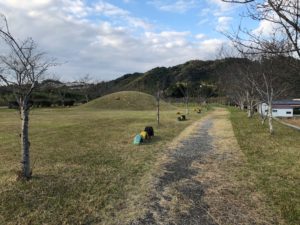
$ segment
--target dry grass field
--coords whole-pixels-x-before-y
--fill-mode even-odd
[[[267,125],[262,126],[258,118],[248,119],[244,112],[235,109],[231,109],[231,118],[235,135],[247,161],[247,169],[241,169],[240,180],[244,181],[251,180],[254,190],[262,191],[272,206],[274,206],[274,211],[278,212],[279,216],[285,219],[286,224],[293,225],[300,224],[300,137],[300,132],[274,121],[275,135],[269,135]]]
[[[176,110],[161,112],[161,125],[157,128],[155,111],[113,110],[100,110],[95,107],[77,107],[77,108],[43,109],[33,109],[30,118],[30,134],[33,174],[33,178],[27,182],[16,181],[16,173],[19,169],[21,156],[20,151],[19,134],[20,122],[18,112],[14,110],[0,109],[0,213],[0,224],[120,224],[139,214],[138,204],[148,191],[147,178],[154,166],[156,161],[163,153],[167,144],[186,127],[202,116],[195,114],[189,116],[189,120],[182,122],[177,121]],[[155,136],[151,141],[135,147],[132,142],[135,135],[147,125],[154,126]],[[147,101],[143,104],[148,105]]]

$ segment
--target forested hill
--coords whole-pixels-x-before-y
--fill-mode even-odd
[[[64,83],[57,80],[48,79],[40,83],[38,89],[32,95],[32,101],[39,105],[41,104],[46,106],[51,105],[61,105],[85,102],[110,93],[121,91],[139,91],[154,95],[157,91],[159,89],[164,97],[182,97],[185,90],[186,84],[188,84],[190,96],[195,96],[199,94],[199,87],[202,85],[201,91],[203,91],[210,96],[217,95],[218,93],[216,84],[223,72],[223,68],[230,64],[241,59],[225,59],[223,60],[207,61],[195,60],[189,61],[185,63],[171,67],[158,67],[143,73],[134,73],[124,75],[114,80],[92,84],[88,84],[80,82],[68,83]],[[10,102],[15,101],[12,91],[9,87],[0,87],[0,105],[6,105]]]
[[[252,62],[249,60],[241,58],[229,58],[214,60],[203,61],[199,60],[192,60],[182,64],[170,67],[158,67],[150,70],[144,73],[139,73],[127,74],[115,80],[100,83],[94,86],[90,93],[93,98],[101,96],[110,93],[120,91],[139,91],[148,93],[154,95],[159,88],[164,97],[183,97],[187,85],[188,86],[189,96],[194,97],[201,96],[206,98],[209,97],[226,96],[232,98],[238,91],[242,91],[245,86],[244,82],[248,82],[246,77],[249,72],[253,74],[259,80],[263,70],[268,73],[268,66],[271,62],[277,64],[272,67],[273,79],[272,84],[273,88],[279,90],[284,87],[286,89],[281,96],[276,96],[276,98],[291,98],[300,96],[300,82],[299,69],[300,61],[294,58],[282,57],[265,60],[263,64],[258,65],[257,62]],[[259,67],[261,71],[258,71]]]
[[[178,98],[183,97],[186,91],[186,87],[188,87],[188,92],[190,97],[205,97],[203,98],[222,96],[226,96],[233,99],[237,93],[243,86],[245,79],[242,70],[249,66],[256,68],[255,64],[246,59],[236,58],[226,58],[226,59],[202,61],[200,60],[192,60],[182,64],[170,67],[158,67],[150,70],[144,73],[134,73],[124,75],[114,80],[92,84],[82,82],[64,83],[57,80],[48,79],[40,83],[38,88],[33,94],[31,98],[35,105],[39,106],[62,105],[67,105],[86,102],[104,95],[120,91],[139,91],[154,95],[160,90],[162,96],[167,98],[172,97]],[[294,70],[284,61],[281,60],[279,64],[284,68],[281,78],[276,80],[278,85],[289,82],[290,89],[286,93],[291,97],[300,97],[300,78],[298,70]],[[10,102],[15,101],[11,87],[0,86],[0,106],[6,105]]]
[[[198,60],[194,60],[178,65],[171,67],[158,67],[150,70],[144,73],[139,73],[127,74],[117,79],[107,82],[103,82],[96,85],[94,95],[101,95],[113,92],[127,90],[133,90],[145,92],[150,94],[154,94],[158,88],[163,91],[165,95],[172,97],[177,97],[173,95],[180,95],[180,93],[176,93],[178,85],[188,83],[190,90],[195,90],[201,85],[205,84],[211,87],[216,85],[220,77],[224,75],[224,68],[241,60],[242,59],[227,58],[229,59],[204,61]]]

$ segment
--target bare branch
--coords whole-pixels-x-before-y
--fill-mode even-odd
[[[247,3],[253,2],[255,0],[222,0],[223,2],[232,3],[246,4]]]

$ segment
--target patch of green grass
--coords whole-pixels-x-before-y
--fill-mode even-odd
[[[231,109],[231,119],[236,137],[240,146],[246,157],[249,165],[249,173],[254,173],[256,178],[255,182],[256,182],[257,189],[262,190],[267,196],[270,202],[277,210],[281,212],[281,216],[286,220],[287,224],[295,225],[300,223],[300,132],[291,128],[285,126],[275,121],[274,122],[275,135],[269,135],[267,125],[261,125],[260,121],[256,118],[248,119],[245,113],[232,108]],[[247,175],[245,173],[243,178],[246,179]]]
[[[161,111],[161,126],[156,126],[156,111],[128,111],[114,110],[108,111],[82,108],[60,109],[35,109],[31,111],[30,122],[30,135],[33,172],[33,178],[27,182],[16,181],[16,171],[19,170],[21,155],[19,139],[20,123],[17,111],[5,109],[0,109],[0,210],[0,224],[116,224],[120,217],[124,218],[128,215],[118,215],[132,203],[127,199],[132,199],[132,193],[138,193],[142,196],[146,194],[144,179],[154,166],[156,161],[163,153],[167,144],[186,127],[201,116],[195,113],[189,116],[189,120],[184,122],[177,122],[176,111]],[[132,145],[134,136],[142,130],[147,124],[154,127],[155,137],[149,142],[139,146]],[[135,196],[136,201],[142,201],[139,196]]]
[[[134,91],[121,91],[123,92],[118,92],[106,95],[102,97],[96,99],[86,104],[80,107],[94,109],[117,110],[151,110],[156,109],[156,100],[154,96],[145,93]],[[163,110],[175,110],[176,108],[170,104],[167,103],[162,100],[160,100],[160,109]]]

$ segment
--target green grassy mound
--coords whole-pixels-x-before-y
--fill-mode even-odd
[[[145,93],[134,91],[121,91],[123,92],[118,92],[110,94],[104,96],[94,100],[82,106],[82,107],[89,108],[99,109],[112,110],[156,110],[156,100],[154,96]],[[163,110],[172,110],[176,109],[175,107],[161,100],[160,103],[160,109]]]

